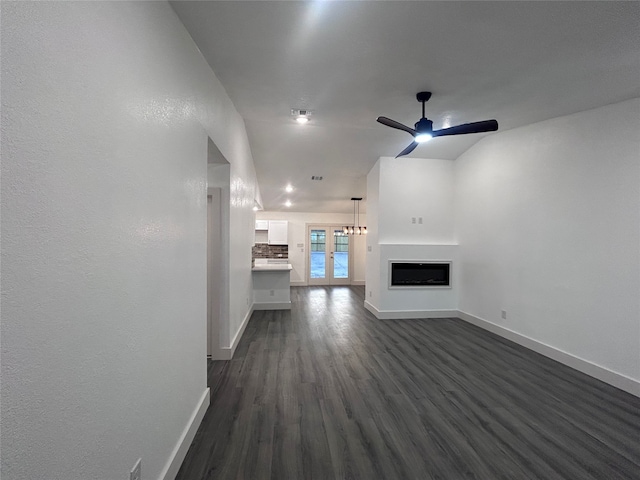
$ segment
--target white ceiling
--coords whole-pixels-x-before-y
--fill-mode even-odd
[[[534,2],[320,1],[307,2],[287,1],[179,1],[171,3],[245,120],[265,210],[285,210],[284,201],[290,197],[295,212],[352,212],[351,196],[366,196],[366,175],[380,156],[394,156],[412,141],[411,135],[377,124],[376,116],[385,116],[411,126],[421,117],[421,107],[414,97],[419,90],[433,91],[425,115],[434,121],[434,129],[493,118],[499,121],[500,131],[640,96],[640,2]],[[412,157],[454,159],[486,134],[438,138],[415,149]],[[290,115],[291,107],[313,110],[312,122],[301,127]],[[288,182],[296,188],[290,195],[283,191]],[[311,175],[323,175],[323,182],[311,182]]]

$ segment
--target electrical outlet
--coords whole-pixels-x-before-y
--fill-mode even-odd
[[[416,217],[411,217],[411,222],[412,224],[416,224]]]
[[[501,318],[503,319],[507,319],[507,312],[505,310],[501,310]]]
[[[141,458],[139,458],[133,468],[130,472],[130,480],[141,480]]]
[[[424,218],[420,217],[418,219],[418,224],[423,224],[423,219]]]
[[[369,290],[369,297],[372,297],[372,292],[373,291]]]
[[[249,306],[249,299],[250,298],[246,297],[246,305]]]
[[[372,251],[372,246],[370,245],[368,246],[367,247],[367,251],[370,252]]]
[[[274,296],[274,290],[270,290],[270,296]]]

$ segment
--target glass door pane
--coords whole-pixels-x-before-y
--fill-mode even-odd
[[[312,229],[310,233],[310,246],[311,244],[310,253],[311,257],[310,262],[310,278],[315,279],[322,279],[326,278],[326,230],[322,229]]]
[[[333,278],[338,279],[347,279],[349,276],[349,236],[343,233],[342,229],[333,229],[334,240],[333,269]]]
[[[307,232],[309,241],[308,258],[308,285],[348,285],[350,281],[350,253],[352,242],[351,237],[343,234],[341,226],[335,226],[309,225]]]

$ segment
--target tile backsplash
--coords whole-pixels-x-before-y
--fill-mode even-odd
[[[288,245],[275,245],[261,244],[257,244],[252,247],[252,259],[261,258],[280,258],[284,259],[288,258]]]

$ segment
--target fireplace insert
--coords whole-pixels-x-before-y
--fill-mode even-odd
[[[390,261],[390,287],[450,287],[450,268],[451,262],[436,262],[420,261],[402,262]]]

